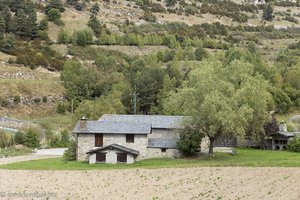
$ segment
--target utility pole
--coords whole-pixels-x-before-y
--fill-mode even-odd
[[[140,94],[136,93],[136,84],[135,87],[134,93],[130,93],[130,95],[134,98],[130,100],[132,101],[131,102],[133,105],[133,109],[135,116],[137,113],[137,103],[139,100],[138,95]]]

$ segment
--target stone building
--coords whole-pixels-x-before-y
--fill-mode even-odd
[[[84,118],[79,121],[73,131],[76,135],[77,145],[77,160],[82,161],[89,161],[89,163],[132,163],[136,160],[159,157],[180,157],[181,154],[177,148],[177,142],[179,139],[179,133],[183,126],[186,117],[182,116],[141,115],[104,115],[97,121],[90,121]]]
[[[287,145],[290,139],[295,137],[296,135],[296,133],[288,132],[287,128],[286,123],[282,121],[279,126],[279,131],[271,135],[271,144],[272,150],[285,150],[287,149]]]

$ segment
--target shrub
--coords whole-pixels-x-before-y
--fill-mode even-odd
[[[59,10],[54,8],[53,7],[50,11],[49,9],[48,15],[47,13],[48,19],[49,21],[53,21],[53,22],[60,19],[61,18],[61,14]]]
[[[61,114],[65,114],[66,110],[66,105],[63,103],[59,103],[57,106],[57,113]]]
[[[0,148],[5,148],[9,146],[11,146],[11,138],[9,134],[5,132],[1,131],[0,132]]]
[[[43,96],[42,101],[43,103],[47,103],[48,99],[47,96]]]
[[[19,104],[21,101],[21,97],[19,96],[15,96],[13,100],[15,105]]]
[[[292,139],[290,142],[289,140],[288,146],[289,147],[287,147],[289,151],[296,152],[300,152],[300,138],[296,138]]]
[[[37,104],[41,102],[41,99],[37,97],[33,99],[33,102]]]
[[[77,146],[75,141],[71,141],[73,142],[70,142],[69,147],[65,152],[63,156],[63,158],[67,161],[72,161],[76,160],[76,146]]]
[[[16,144],[20,144],[24,145],[26,142],[26,134],[23,132],[19,131],[15,133],[15,142]]]
[[[186,126],[182,133],[180,135],[180,139],[177,145],[179,149],[179,150],[186,154],[191,155],[195,153],[200,148],[200,144],[202,139],[204,135],[197,130],[197,129],[190,125],[188,126]]]
[[[30,148],[36,148],[40,146],[38,135],[38,133],[33,130],[32,131],[31,129],[27,131],[26,136],[26,140],[25,145]]]

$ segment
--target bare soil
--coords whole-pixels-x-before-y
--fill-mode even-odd
[[[1,199],[34,199],[61,199],[148,199],[152,200],[157,199],[217,199],[247,199],[251,200],[256,199],[296,200],[300,199],[300,168],[262,168],[240,167],[201,167],[203,168],[142,169],[116,170],[67,171],[22,171],[0,170],[0,191]]]

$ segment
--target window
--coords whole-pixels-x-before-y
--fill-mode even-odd
[[[95,134],[95,147],[102,147],[103,145],[103,134]]]
[[[125,153],[117,153],[117,162],[120,163],[127,163],[127,154]]]
[[[163,148],[162,147],[161,152],[166,152],[166,150],[167,149]]]
[[[106,153],[96,153],[96,162],[101,162],[105,163],[106,161]]]
[[[134,134],[126,134],[126,143],[134,143]]]

